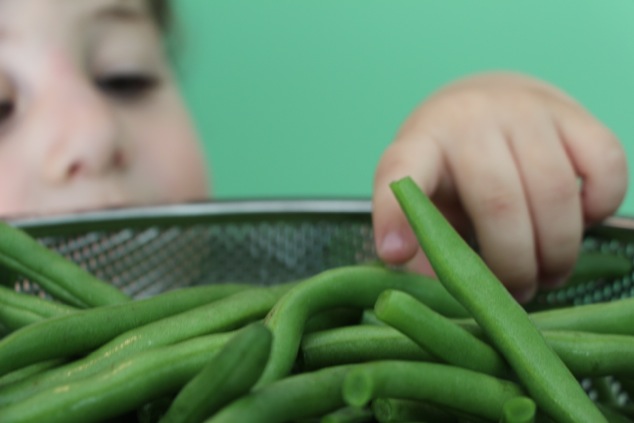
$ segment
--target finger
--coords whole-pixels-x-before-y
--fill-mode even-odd
[[[562,284],[573,267],[577,257],[583,234],[583,222],[580,195],[575,173],[569,158],[550,117],[544,114],[528,120],[528,124],[523,126],[511,135],[511,145],[521,177],[532,220],[539,272],[538,276],[540,283],[546,286],[554,287]]]
[[[626,155],[616,136],[581,107],[568,106],[556,109],[557,125],[576,173],[581,179],[582,184],[581,193],[581,200],[585,223],[592,224],[602,220],[615,212],[622,202],[627,189],[628,175]]]
[[[433,277],[437,276],[427,257],[422,249],[418,249],[413,258],[406,263],[405,268],[413,272],[419,273],[428,276]]]
[[[512,153],[503,134],[496,132],[483,137],[476,142],[463,142],[459,148],[454,148],[448,153],[449,161],[463,205],[470,217],[476,234],[482,256],[490,268],[515,296],[519,301],[524,301],[532,297],[536,288],[537,264],[531,219],[521,181]]]
[[[399,139],[390,146],[383,156],[376,171],[373,195],[373,223],[377,253],[381,259],[389,263],[401,264],[411,259],[419,248],[418,243],[407,220],[390,188],[391,183],[404,177],[409,176],[418,184],[425,193],[432,195],[438,183],[442,166],[442,157],[440,149],[433,139]]]

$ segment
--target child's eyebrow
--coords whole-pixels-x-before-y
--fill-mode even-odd
[[[150,17],[148,13],[138,2],[127,0],[129,1],[116,1],[99,8],[92,14],[92,18],[99,21],[132,22],[147,21]]]

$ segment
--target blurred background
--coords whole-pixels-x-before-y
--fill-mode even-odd
[[[335,0],[173,0],[180,22],[179,45],[176,57],[184,92],[205,143],[205,154],[211,166],[215,198],[328,197],[370,197],[373,174],[379,158],[408,114],[425,98],[445,84],[472,73],[493,70],[517,70],[545,79],[569,92],[611,128],[625,144],[632,168],[634,159],[634,2],[630,0],[519,0],[515,1]],[[630,191],[619,214],[634,215],[634,188]]]

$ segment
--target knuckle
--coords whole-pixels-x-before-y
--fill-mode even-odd
[[[482,195],[481,199],[478,203],[479,210],[478,214],[487,216],[492,219],[503,218],[518,212],[519,203],[517,195],[508,189],[499,189],[490,189]]]
[[[567,204],[579,198],[580,194],[580,187],[574,177],[566,178],[562,178],[557,175],[553,175],[549,180],[551,181],[544,189],[540,196],[539,201],[543,204]]]

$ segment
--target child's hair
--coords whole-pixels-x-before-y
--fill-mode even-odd
[[[169,33],[172,22],[171,9],[168,0],[149,0],[150,9],[155,19],[158,26],[164,33]]]

